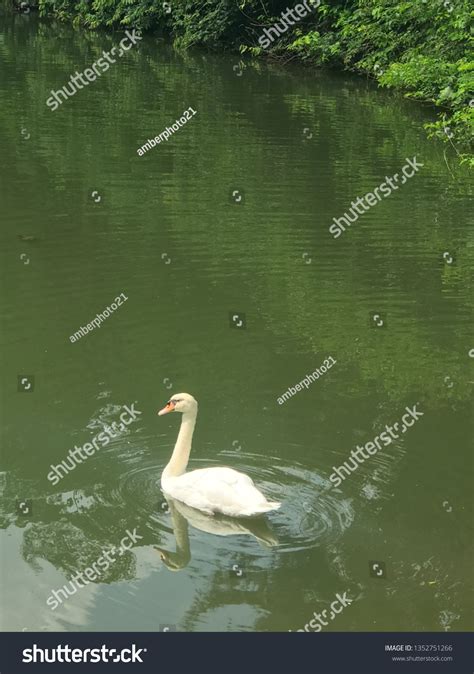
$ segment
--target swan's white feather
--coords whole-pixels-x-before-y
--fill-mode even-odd
[[[192,507],[209,514],[220,513],[234,517],[247,517],[254,516],[280,508],[280,503],[268,501],[265,497],[255,486],[250,477],[233,469],[225,467],[214,467],[196,470],[174,477],[162,478],[162,486],[164,491],[174,498]]]

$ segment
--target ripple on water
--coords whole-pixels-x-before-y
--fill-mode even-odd
[[[307,549],[334,542],[352,524],[354,513],[351,500],[346,498],[327,480],[317,473],[309,471],[301,465],[287,465],[280,459],[273,457],[263,466],[259,465],[262,456],[241,452],[223,451],[219,456],[232,456],[230,464],[237,470],[249,474],[268,499],[282,501],[282,508],[266,517],[277,538],[279,550],[287,552]],[[121,505],[136,511],[138,516],[149,515],[158,527],[169,531],[171,523],[168,509],[163,506],[164,499],[160,486],[161,465],[152,464],[138,467],[129,465],[120,477],[116,487],[105,496],[101,492],[101,501],[110,500],[110,504]],[[195,468],[222,464],[222,457],[215,460],[193,460]],[[222,543],[221,537],[214,537]]]
[[[88,429],[101,431],[106,427],[111,425],[113,421],[117,421],[118,415],[122,410],[122,406],[117,404],[108,403],[95,412],[87,426]]]

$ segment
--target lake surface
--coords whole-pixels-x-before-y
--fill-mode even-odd
[[[470,409],[474,362],[470,276],[474,245],[468,227],[469,178],[454,152],[426,139],[422,125],[434,118],[431,110],[384,91],[365,79],[300,67],[238,62],[238,57],[176,52],[161,39],[147,36],[100,76],[52,112],[46,98],[120,42],[124,34],[82,32],[32,15],[0,18],[1,250],[2,471],[0,475],[1,629],[10,630],[286,631],[300,629],[345,592],[352,602],[326,623],[325,630],[470,630],[469,596],[472,567],[472,466]],[[172,393],[192,393],[200,404],[190,469],[224,464],[248,473],[269,498],[282,500],[282,508],[259,523],[213,522],[165,501],[158,482],[178,436],[179,415],[155,416]],[[424,165],[412,179],[367,211],[336,240],[328,230],[358,196],[364,196],[414,157]],[[47,475],[76,446],[89,442],[134,404],[137,419],[53,486]],[[414,406],[424,414],[405,432],[373,454],[336,486],[332,472]],[[140,538],[100,576],[51,609],[48,598],[134,530]],[[168,139],[139,157],[136,149],[171,125],[190,107],[197,113]],[[70,338],[123,293],[126,298],[100,326],[74,342]],[[336,364],[281,404],[277,399],[332,357]]]

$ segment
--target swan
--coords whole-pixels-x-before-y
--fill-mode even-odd
[[[186,473],[198,408],[197,402],[192,395],[185,393],[173,395],[164,408],[157,412],[159,416],[174,412],[182,412],[182,418],[177,440],[170,460],[163,471],[161,478],[161,485],[164,492],[173,498],[191,507],[210,515],[218,513],[232,517],[254,517],[278,509],[281,503],[268,501],[256,487],[249,476],[227,467],[215,467],[196,470]]]

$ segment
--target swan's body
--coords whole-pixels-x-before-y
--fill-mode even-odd
[[[280,503],[268,501],[256,487],[250,477],[231,468],[219,467],[200,469],[186,473],[197,414],[197,402],[190,394],[175,394],[165,407],[157,414],[161,415],[174,411],[180,411],[183,415],[180,429],[175,447],[170,461],[162,473],[161,484],[164,492],[191,507],[209,514],[219,513],[233,517],[248,517],[257,516],[276,509],[280,507]]]
[[[162,477],[161,483],[164,491],[176,499],[207,514],[221,513],[233,517],[242,517],[259,515],[275,509],[279,504],[268,502],[264,496],[255,486],[250,477],[233,469],[225,467],[215,467],[195,470],[176,477]]]

